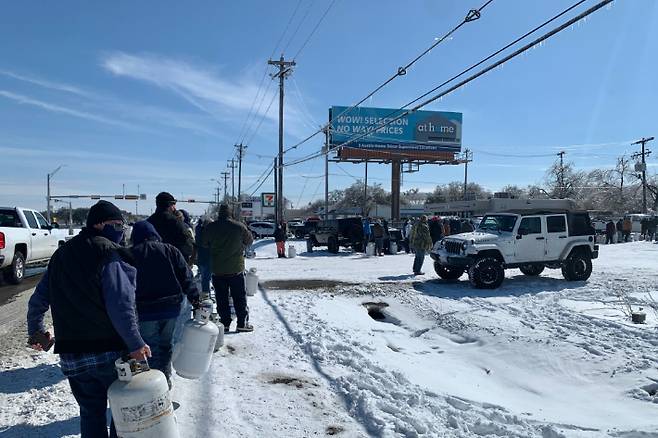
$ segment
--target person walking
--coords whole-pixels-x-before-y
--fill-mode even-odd
[[[276,245],[278,258],[286,258],[285,251],[286,233],[283,221],[281,221],[276,227],[274,233],[274,237]]]
[[[371,239],[372,235],[372,229],[370,223],[370,219],[371,218],[367,217],[363,219],[363,228],[364,244],[364,249],[363,247],[364,254],[367,250],[367,246]]]
[[[246,295],[244,269],[245,271],[244,252],[253,242],[253,236],[244,224],[232,219],[227,204],[222,204],[219,209],[218,219],[207,225],[201,238],[201,246],[209,249],[213,274],[212,280],[215,290],[218,312],[226,333],[228,332],[232,321],[229,303],[229,293],[232,298],[237,319],[237,332],[248,332],[253,331],[253,326],[249,322],[249,316]]]
[[[136,302],[141,336],[151,348],[152,357],[149,367],[164,372],[171,390],[171,362],[173,346],[173,336],[177,321],[182,309],[184,294],[195,309],[199,304],[199,292],[195,284],[191,270],[179,250],[172,245],[164,243],[152,224],[147,221],[141,221],[134,224],[131,236],[132,245],[131,252],[133,257],[132,264],[137,269],[136,288]]]
[[[195,240],[196,262],[198,267],[199,275],[201,282],[201,292],[202,296],[201,299],[207,299],[210,295],[210,286],[212,273],[211,268],[210,254],[209,249],[201,246],[201,237],[206,227],[210,222],[210,218],[204,215],[198,222],[195,228]]]
[[[169,192],[161,192],[156,197],[156,212],[146,220],[152,224],[164,243],[168,243],[173,245],[181,251],[187,263],[189,263],[193,255],[194,241],[191,230],[185,225],[184,220],[180,220],[175,216],[176,208],[176,200]]]
[[[628,242],[632,231],[632,223],[630,219],[631,218],[625,218],[623,222],[623,234],[624,242]]]
[[[48,350],[54,340],[54,352],[60,356],[60,369],[68,379],[71,390],[80,408],[80,429],[82,438],[108,437],[107,410],[107,390],[117,378],[114,362],[127,351],[132,359],[143,360],[151,356],[150,348],[140,335],[135,305],[135,284],[136,270],[122,260],[122,249],[118,244],[124,237],[124,223],[121,211],[112,203],[101,200],[90,208],[84,229],[54,253],[44,274],[29,301],[27,314],[28,344],[36,350]],[[44,318],[49,308],[52,316],[55,339],[45,329]],[[112,438],[117,436],[113,421],[108,435]]]
[[[614,243],[613,240],[616,230],[615,223],[611,220],[610,219],[606,225],[606,244],[610,244]]]
[[[378,218],[372,226],[372,233],[375,243],[376,251],[376,255],[380,256],[384,256],[384,228],[381,223],[381,222]]]
[[[617,221],[616,225],[617,235],[617,242],[620,243],[622,242],[623,238],[623,221],[621,218]]]
[[[414,275],[424,275],[422,268],[424,261],[426,251],[430,250],[432,246],[432,242],[426,216],[422,215],[419,221],[414,226],[411,233],[411,243],[415,250],[415,256],[413,266],[413,271]]]

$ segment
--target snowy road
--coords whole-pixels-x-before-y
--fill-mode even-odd
[[[658,437],[658,323],[653,298],[658,298],[658,245],[641,242],[602,247],[600,259],[594,261],[594,273],[587,283],[564,282],[559,271],[547,271],[539,278],[525,277],[517,270],[509,271],[502,288],[495,291],[472,290],[465,278],[457,282],[438,281],[427,258],[424,277],[408,276],[413,257],[403,254],[375,259],[347,253],[331,256],[323,252],[305,254],[302,242],[295,243],[301,256],[294,259],[276,259],[273,244],[263,242],[248,267],[257,267],[264,288],[249,301],[256,333],[226,335],[226,346],[216,355],[210,372],[200,381],[175,380],[174,399],[182,405],[176,412],[184,436],[304,437],[308,436],[557,437]],[[18,343],[5,340],[0,361],[0,437],[75,435],[75,404],[55,366],[56,356],[30,353]],[[647,325],[633,325],[627,318],[628,307],[647,311]],[[20,326],[9,337],[22,336]]]

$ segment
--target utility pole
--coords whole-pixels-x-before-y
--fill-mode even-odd
[[[235,198],[235,184],[234,171],[236,167],[235,160],[233,157],[232,159],[228,161],[230,162],[229,168],[231,169],[231,184],[232,182],[231,195],[233,201]]]
[[[244,151],[247,147],[241,143],[240,144],[236,144],[235,146],[238,150],[238,192],[236,200],[237,200],[238,204],[240,203],[241,189],[241,177],[242,163]]]
[[[465,201],[467,200],[467,196],[468,176],[468,163],[473,160],[472,159],[472,152],[467,148],[464,152],[464,165],[465,163],[464,175],[463,199]]]
[[[283,157],[284,153],[283,146],[284,113],[283,109],[284,103],[284,79],[292,73],[292,67],[296,65],[295,61],[285,61],[282,54],[278,61],[268,60],[268,65],[273,65],[278,67],[279,71],[271,76],[273,79],[278,77],[279,81],[279,142],[278,165],[278,184],[276,198],[276,202],[277,220],[283,220],[284,201],[283,192]]]
[[[642,185],[643,191],[642,190],[643,198],[643,213],[647,214],[646,183],[646,156],[651,154],[651,151],[645,149],[645,144],[655,139],[653,138],[655,137],[643,138],[631,144],[634,145],[641,144],[641,152],[636,153],[631,156],[635,159],[641,156]],[[637,171],[637,165],[636,168]]]
[[[367,209],[367,202],[368,180],[368,160],[366,155],[365,164],[364,186],[364,198],[363,205],[362,209],[363,209],[362,213],[363,217],[366,217],[368,212]]]
[[[138,213],[138,206],[140,191],[140,186],[138,183],[138,188],[137,193],[138,199],[135,200],[135,214],[137,217]]]
[[[325,187],[324,200],[325,212],[324,219],[327,220],[329,219],[329,200],[328,202],[329,194],[329,169],[328,165],[329,161],[329,141],[328,130],[325,130],[325,148],[324,146],[325,152]]]
[[[274,185],[274,189],[275,197],[278,197],[278,188],[277,167],[277,162],[278,160],[276,156],[274,159],[273,167]],[[278,203],[275,205],[275,223],[278,224],[280,219],[279,214],[278,208],[276,208],[277,205],[278,207]],[[262,208],[263,200],[261,196],[261,198],[261,211],[262,213]]]
[[[565,189],[564,184],[564,160],[563,158],[566,153],[565,151],[561,151],[557,154],[560,158],[560,166],[558,172],[559,196],[560,200],[564,198]]]
[[[227,196],[228,187],[227,182],[229,176],[229,172],[225,171],[223,172],[221,172],[221,174],[224,179],[224,202],[226,202]]]

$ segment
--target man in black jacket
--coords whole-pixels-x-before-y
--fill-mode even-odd
[[[189,262],[193,253],[194,243],[192,235],[184,223],[175,216],[176,206],[176,200],[169,192],[161,192],[156,197],[156,212],[146,220],[152,224],[164,243],[168,243],[178,248],[185,258],[186,262]]]
[[[180,313],[184,294],[196,308],[199,298],[199,292],[194,282],[192,273],[179,250],[172,245],[163,242],[153,226],[148,221],[139,221],[133,227],[131,238],[133,245],[131,249],[133,264],[137,270],[136,302],[141,335],[151,348],[152,356],[150,363],[151,368],[158,369],[164,373],[171,388],[171,361],[173,345],[173,335],[177,319]]]
[[[53,340],[45,328],[44,315],[50,309],[52,316],[55,335],[55,353],[60,354],[60,366],[63,373],[68,379],[73,394],[80,407],[80,419],[81,437],[86,438],[108,437],[106,417],[108,388],[118,377],[113,363],[125,352],[130,352],[132,358],[142,360],[150,356],[150,350],[139,334],[135,305],[135,269],[121,260],[117,243],[122,240],[124,232],[123,218],[119,209],[108,201],[100,201],[89,210],[86,226],[81,232],[56,251],[50,261],[48,268],[29,301],[27,315],[29,343],[36,350],[49,349]],[[110,424],[110,437],[117,437],[113,422]]]

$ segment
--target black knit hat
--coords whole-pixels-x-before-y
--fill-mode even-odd
[[[218,215],[221,218],[225,218],[230,217],[230,213],[229,206],[226,204],[221,204],[219,208]]]
[[[166,208],[172,205],[176,204],[176,200],[170,193],[166,192],[160,192],[156,197],[156,207],[159,208]]]
[[[91,227],[94,225],[111,220],[124,220],[120,209],[110,202],[104,200],[100,200],[94,205],[90,209],[88,214],[86,223],[87,227]]]

